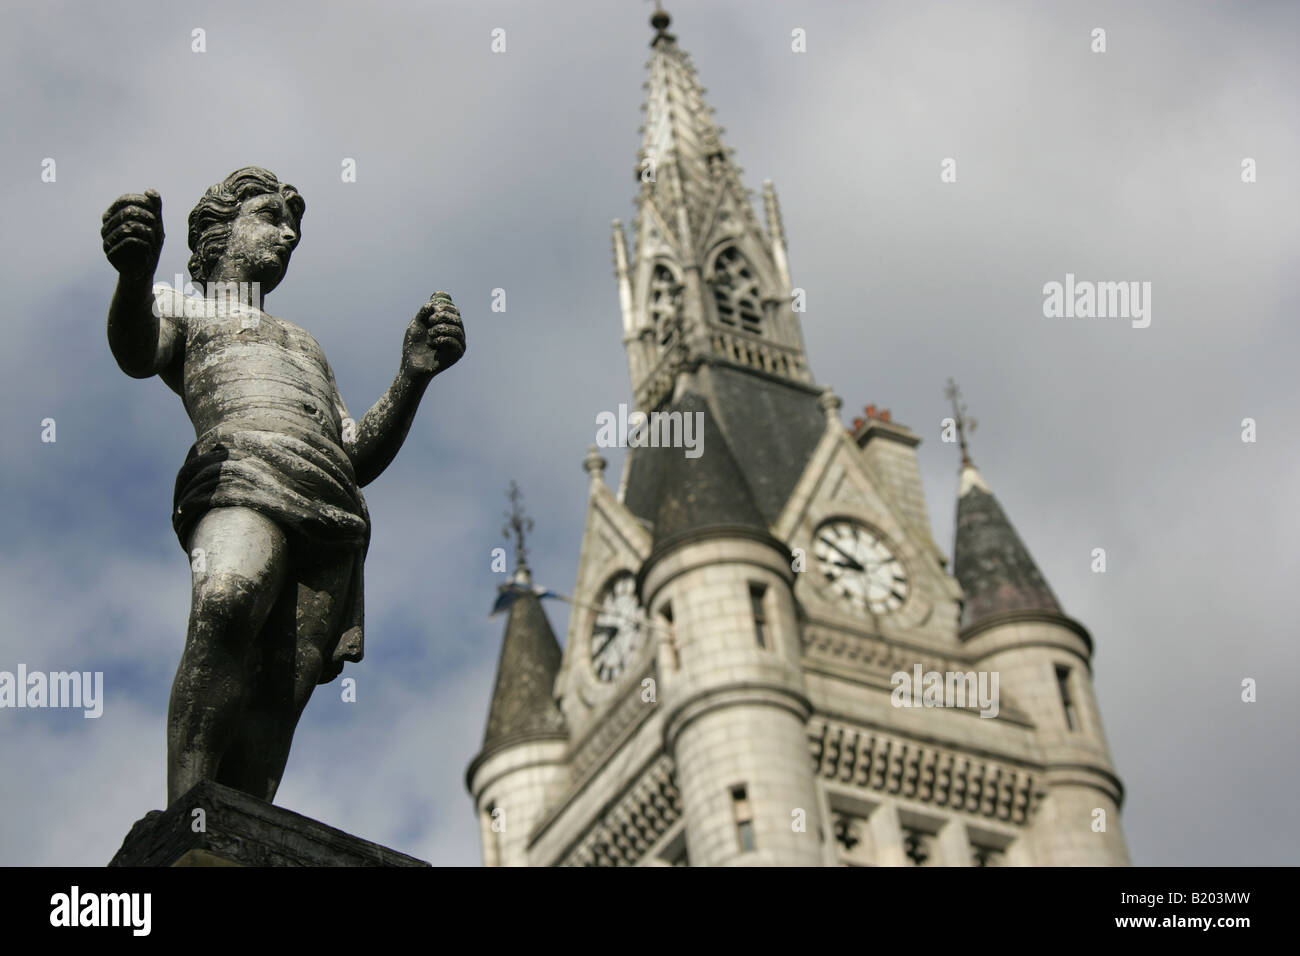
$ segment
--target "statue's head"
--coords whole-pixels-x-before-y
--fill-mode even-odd
[[[209,281],[257,281],[265,294],[280,282],[286,272],[290,257],[299,240],[301,219],[305,209],[305,201],[293,186],[280,182],[272,172],[259,167],[246,167],[236,171],[207,190],[189,215],[188,244],[191,251],[188,268],[193,284],[202,286]]]

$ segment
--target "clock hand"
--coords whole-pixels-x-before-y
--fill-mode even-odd
[[[593,638],[603,632],[605,636],[599,647],[593,648],[593,653],[597,655],[603,651],[617,633],[619,629],[615,626],[597,624],[593,629]]]
[[[865,572],[865,567],[861,564],[851,555],[845,551],[835,543],[823,537],[820,541],[837,551],[851,563],[848,565],[836,565],[839,566],[846,566],[851,567],[856,570]]]

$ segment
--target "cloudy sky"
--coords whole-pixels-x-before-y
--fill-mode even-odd
[[[173,480],[194,435],[179,401],[159,380],[132,381],[113,364],[103,326],[115,276],[100,251],[100,213],[120,193],[153,187],[162,193],[167,237],[159,277],[185,272],[185,216],[205,188],[239,166],[259,163],[301,188],[307,204],[302,243],[268,309],[309,329],[323,345],[354,415],[368,407],[392,380],[405,324],[435,288],[451,291],[467,322],[468,357],[433,385],[398,461],[366,491],[375,529],[367,567],[367,646],[355,704],[341,702],[337,683],[318,690],[302,722],[277,803],[438,864],[477,864],[477,831],[462,776],[482,734],[502,625],[485,617],[500,579],[489,571],[511,477],[535,516],[534,576],[561,592],[573,584],[596,414],[629,399],[608,222],[631,218],[650,3],[372,3],[8,3],[1,17],[3,367],[0,669],[104,671],[107,699],[101,720],[61,711],[0,710],[0,864],[104,864],[137,818],[165,801],[165,703],[183,642],[190,574],[169,522]],[[846,419],[872,401],[924,436],[919,452],[937,541],[951,543],[958,459],[938,438],[946,377],[959,379],[978,424],[972,453],[1067,610],[1093,631],[1097,687],[1116,764],[1128,790],[1123,819],[1135,864],[1297,863],[1297,625],[1300,429],[1296,408],[1298,196],[1299,7],[1283,3],[752,3],[694,0],[668,7],[751,187],[773,178],[782,201],[794,283],[808,291],[805,333],[813,375],[844,397]],[[1042,286],[1071,272],[1085,279],[1152,282],[1152,323],[1043,317]],[[807,53],[790,52],[791,29],[807,31]],[[1107,573],[1089,570],[1094,547],[1107,549]],[[489,311],[493,288],[507,290],[507,312]],[[939,181],[944,158],[957,160],[957,183]],[[357,183],[340,182],[343,158],[356,159]],[[1257,702],[1241,702],[1242,679],[1258,681]],[[506,30],[506,53],[490,52],[491,30]],[[1256,160],[1258,182],[1241,182],[1244,158]],[[1095,27],[1106,29],[1107,52],[1090,51]],[[1255,419],[1258,441],[1242,442],[1242,419]],[[44,418],[56,419],[56,442],[40,441]],[[191,51],[193,29],[206,30],[206,53]],[[552,602],[552,621],[563,635],[566,606]]]

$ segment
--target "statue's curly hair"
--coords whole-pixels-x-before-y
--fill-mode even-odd
[[[279,181],[273,173],[261,167],[250,166],[239,169],[208,189],[190,213],[188,221],[188,246],[192,253],[187,264],[193,284],[202,285],[209,276],[209,272],[223,253],[240,205],[250,198],[269,193],[280,193],[297,221],[299,237],[302,217],[305,211],[305,201],[295,187]]]

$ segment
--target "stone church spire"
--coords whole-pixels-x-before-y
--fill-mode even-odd
[[[655,9],[642,141],[635,170],[638,188],[633,251],[629,254],[621,225],[615,222],[614,251],[623,316],[624,339],[637,407],[650,412],[671,398],[680,371],[708,362],[756,371],[762,376],[804,384],[811,384],[797,315],[794,310],[783,226],[773,187],[765,181],[763,196],[768,228],[760,224],[749,193],[706,101],[689,56],[678,45],[667,12]]]
[[[651,20],[657,31],[651,43],[642,147],[638,156],[637,174],[642,186],[637,205],[651,203],[663,219],[685,265],[703,251],[700,245],[709,239],[711,219],[722,193],[743,200],[743,225],[759,232],[759,226],[741,181],[739,168],[731,161],[732,151],[722,143],[721,130],[714,121],[689,55],[678,46],[675,35],[667,32],[669,16],[660,9]]]

